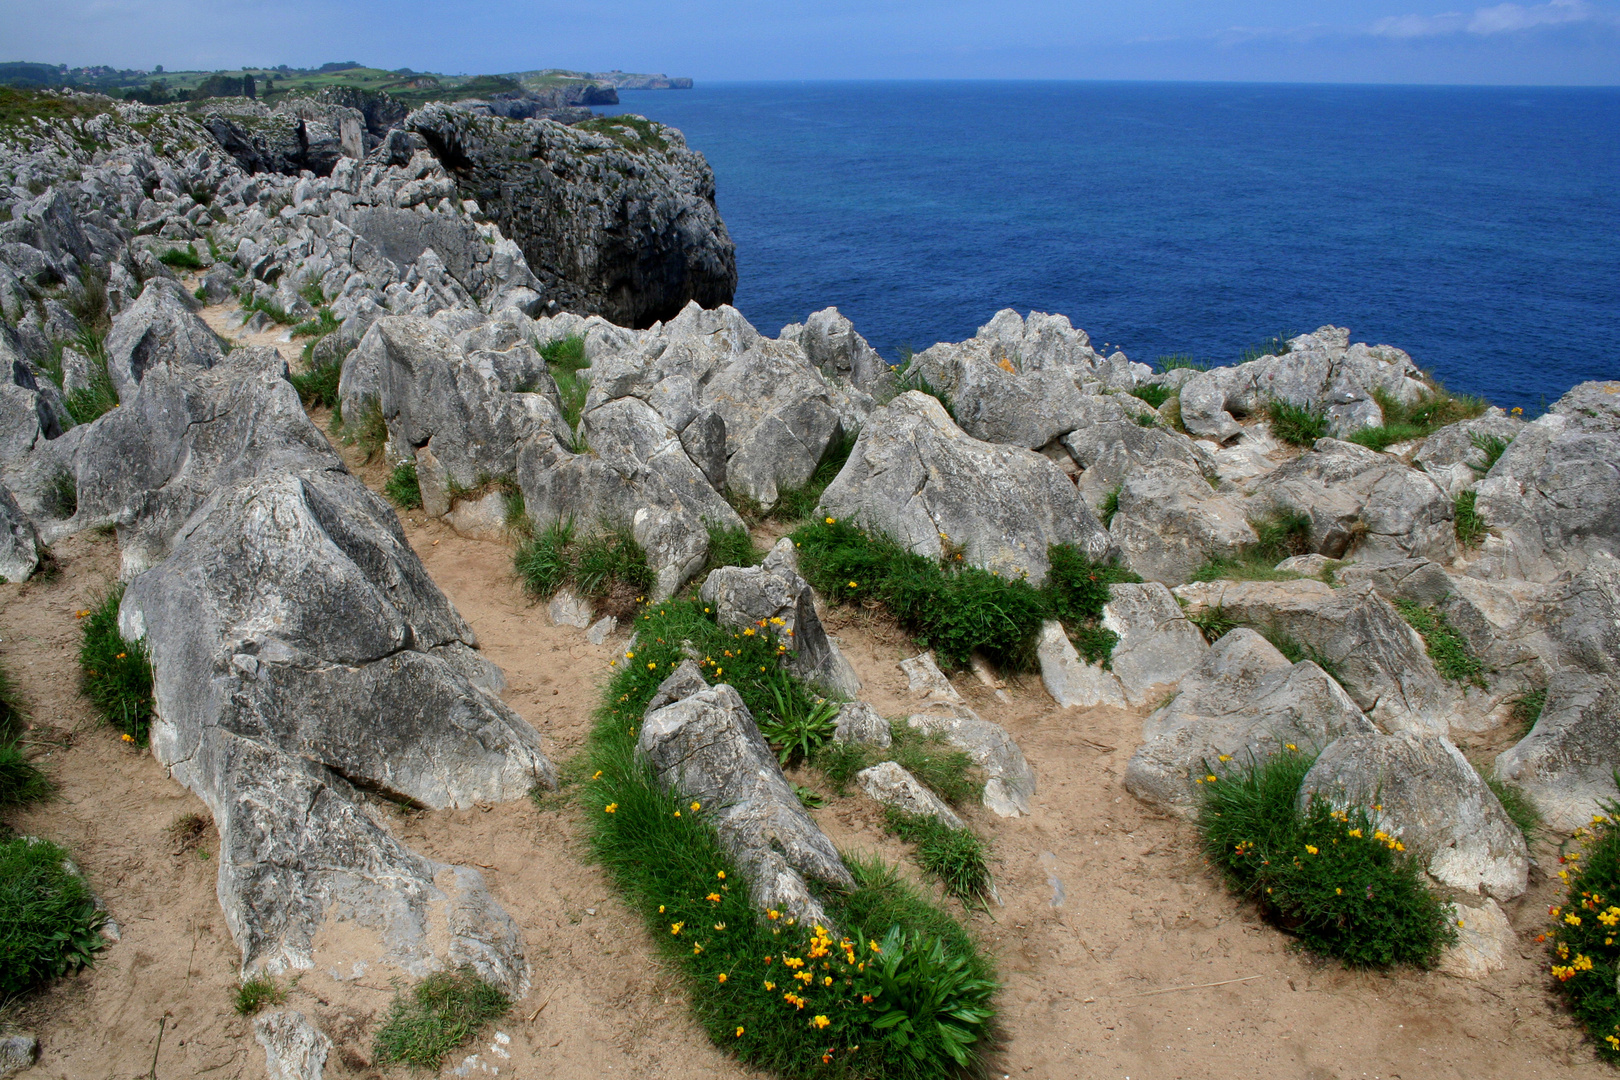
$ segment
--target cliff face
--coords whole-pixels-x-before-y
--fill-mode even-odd
[[[421,135],[457,184],[463,198],[472,198],[521,248],[533,272],[561,309],[602,316],[621,325],[641,327],[672,318],[690,300],[712,308],[732,301],[737,280],[734,245],[715,206],[713,174],[702,155],[688,148],[680,132],[637,117],[600,117],[570,128],[554,121],[483,116],[451,106],[431,104],[411,115],[405,126]]]

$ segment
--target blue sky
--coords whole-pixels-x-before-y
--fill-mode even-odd
[[[355,60],[382,67],[476,73],[554,66],[689,74],[699,79],[1039,78],[1620,85],[1620,0],[1580,0],[1452,6],[1445,0],[1096,0],[1089,2],[1042,0],[608,0],[466,4],[410,0],[0,0],[8,59],[140,67],[213,68]]]

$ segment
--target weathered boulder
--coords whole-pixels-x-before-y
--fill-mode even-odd
[[[1253,487],[1252,503],[1258,512],[1283,508],[1311,518],[1310,543],[1314,551],[1332,558],[1379,563],[1414,556],[1448,563],[1457,553],[1453,501],[1433,480],[1390,455],[1336,439],[1321,439],[1311,451],[1273,471]]]
[[[1019,747],[1005,729],[980,717],[965,705],[948,706],[947,714],[915,714],[908,717],[907,726],[927,734],[942,735],[949,744],[962,750],[989,775],[982,796],[982,804],[1001,817],[1018,817],[1029,813],[1029,800],[1036,790],[1036,776]]]
[[[293,1009],[262,1014],[253,1021],[255,1038],[265,1050],[267,1080],[322,1080],[325,1062],[332,1049],[332,1042],[300,1012]]]
[[[835,848],[804,809],[738,693],[726,683],[706,688],[696,664],[688,660],[663,684],[645,714],[636,753],[650,764],[661,787],[699,801],[713,822],[725,851],[735,860],[748,883],[750,899],[758,910],[780,909],[804,923],[829,925],[825,911],[809,890],[806,878],[841,888],[853,888],[854,881]]]
[[[1548,632],[1551,638],[1560,646],[1558,659],[1561,665],[1593,673],[1620,674],[1620,560],[1598,551],[1589,563],[1549,596]]]
[[[1088,663],[1082,660],[1060,622],[1048,619],[1043,625],[1037,648],[1037,658],[1044,687],[1061,708],[1104,706],[1126,708],[1127,700],[1118,676],[1098,663]]]
[[[1505,968],[1518,946],[1517,938],[1508,919],[1494,899],[1486,898],[1477,906],[1451,905],[1458,929],[1457,941],[1443,950],[1435,966],[1438,971],[1459,978],[1478,980]]]
[[[917,374],[948,396],[956,422],[971,436],[988,442],[1037,449],[1082,424],[1085,411],[1084,398],[1070,371],[1057,367],[1022,371],[991,341],[976,339],[959,345],[937,344],[912,360]]]
[[[709,307],[730,302],[736,286],[735,248],[715,207],[713,174],[701,154],[689,149],[679,131],[638,118],[602,117],[585,127],[568,127],[550,120],[490,118],[435,102],[410,115],[405,126],[422,137],[451,174],[464,197],[473,198],[520,247],[548,296],[570,311],[602,315],[621,325],[644,327],[675,316],[690,299]]]
[[[130,308],[115,317],[105,343],[108,370],[121,403],[128,404],[146,372],[163,362],[178,367],[211,368],[223,360],[224,354],[218,338],[193,310],[194,301],[176,283],[153,279]]]
[[[37,1037],[27,1034],[12,1034],[0,1039],[0,1077],[8,1076],[32,1067],[39,1057],[39,1043]]]
[[[1159,424],[1143,425],[1138,418],[1153,413],[1146,404],[1128,395],[1100,395],[1083,398],[1078,427],[1061,437],[1061,444],[1083,471],[1078,482],[1079,490],[1092,510],[1098,510],[1110,492],[1120,488],[1128,478],[1157,461],[1177,461],[1200,471],[1206,477],[1214,474],[1214,461],[1204,445]]]
[[[1496,758],[1496,775],[1523,788],[1533,799],[1549,827],[1565,833],[1590,822],[1593,815],[1604,812],[1605,804],[1620,797],[1615,782],[1615,770],[1620,767],[1620,677],[1567,672],[1554,675],[1547,684],[1545,703],[1537,723],[1520,742]]]
[[[1620,558],[1620,381],[1582,383],[1568,392],[1543,416],[1524,426],[1489,474],[1478,483],[1476,509],[1496,535],[1487,540],[1481,557],[1468,572],[1483,578],[1506,576],[1548,582],[1567,569],[1577,569],[1599,551]]]
[[[207,802],[221,836],[218,895],[248,972],[387,963],[414,977],[466,963],[513,995],[523,993],[528,977],[520,931],[489,895],[477,870],[440,864],[414,855],[368,815],[358,792],[363,788],[428,808],[521,798],[536,783],[555,786],[554,774],[533,728],[499,700],[500,672],[476,652],[476,638],[416,560],[391,509],[339,466],[322,469],[305,464],[225,487],[175,535],[169,558],[131,580],[118,615],[126,639],[146,638],[155,670],[153,752],[174,777]],[[326,928],[350,923],[338,936]]]
[[[907,677],[909,693],[931,702],[961,702],[963,698],[936,664],[932,650],[913,657],[901,660],[898,665]]]
[[[1189,613],[1218,610],[1235,623],[1287,636],[1328,663],[1356,704],[1387,730],[1413,729],[1444,734],[1455,716],[1460,700],[1457,690],[1439,677],[1421,639],[1390,604],[1369,587],[1332,589],[1318,580],[1292,580],[1276,582],[1217,582],[1182,587],[1176,594],[1189,602]]]
[[[1220,638],[1195,670],[1182,680],[1180,693],[1144,721],[1144,742],[1132,756],[1125,771],[1125,788],[1142,801],[1187,814],[1196,807],[1196,793],[1203,778],[1225,758],[1245,763],[1288,751],[1289,744],[1306,753],[1349,733],[1371,733],[1376,729],[1339,685],[1310,660],[1290,663],[1278,650],[1253,630],[1238,628]]]
[[[855,780],[864,793],[876,801],[913,815],[933,817],[952,829],[964,829],[966,824],[942,800],[904,768],[892,761],[887,761],[857,772]]]
[[[824,492],[819,512],[879,531],[924,557],[942,558],[945,543],[960,544],[969,563],[1010,577],[1026,575],[1033,585],[1044,582],[1050,544],[1071,543],[1092,559],[1104,559],[1111,549],[1107,534],[1059,468],[1044,457],[1024,449],[981,442],[962,433],[936,399],[912,390],[872,414],[842,472]]]
[[[1299,797],[1301,807],[1316,795],[1342,809],[1357,805],[1367,809],[1382,830],[1401,841],[1436,880],[1449,887],[1486,894],[1502,902],[1521,895],[1527,887],[1529,857],[1524,837],[1486,784],[1454,745],[1441,735],[1404,730],[1393,734],[1347,734],[1324,749],[1302,782]]]
[[[804,324],[792,324],[783,328],[779,338],[796,342],[803,348],[810,362],[828,376],[837,378],[871,393],[893,385],[894,379],[890,366],[855,329],[853,323],[833,306],[810,314]]]
[[[23,513],[11,493],[4,485],[0,485],[0,579],[10,582],[26,581],[38,565],[39,559],[36,535],[32,524]]]
[[[1164,687],[1175,683],[1199,665],[1209,648],[1200,630],[1189,622],[1176,599],[1162,583],[1150,582],[1142,584],[1121,583],[1110,586],[1110,598],[1103,608],[1102,627],[1119,635],[1111,656],[1111,667],[1131,705],[1143,705]]]
[[[1117,510],[1109,526],[1109,536],[1129,567],[1142,577],[1173,586],[1185,583],[1196,569],[1211,559],[1234,557],[1258,539],[1245,517],[1245,503],[1236,496],[1215,492],[1196,466],[1172,457],[1147,463],[1137,471],[1130,472],[1119,489]]]
[[[860,691],[860,680],[834,641],[826,633],[816,613],[813,589],[791,566],[792,541],[784,537],[762,565],[753,567],[722,566],[709,573],[699,593],[704,603],[713,607],[719,624],[726,626],[760,626],[778,633],[788,647],[789,667],[800,677],[838,695],[851,697]]]
[[[1344,586],[1369,585],[1388,600],[1403,599],[1423,605],[1441,604],[1456,591],[1456,584],[1438,563],[1421,557],[1380,562],[1367,561],[1341,565],[1334,570],[1334,580]]]
[[[892,743],[891,724],[867,702],[853,701],[843,705],[837,715],[833,739],[837,742],[872,746],[881,749],[887,749]]]
[[[1426,437],[1412,457],[1412,463],[1430,476],[1450,498],[1472,488],[1484,474],[1484,454],[1475,441],[1494,438],[1510,444],[1525,423],[1493,407],[1481,416],[1442,427]]]

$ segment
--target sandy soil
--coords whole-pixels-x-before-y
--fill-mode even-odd
[[[1122,789],[1123,764],[1140,738],[1140,716],[1116,709],[1055,710],[1036,679],[1011,680],[1006,703],[968,674],[955,682],[977,711],[1011,730],[1040,776],[1031,816],[1003,821],[976,807],[968,817],[991,840],[1002,907],[965,917],[997,960],[1006,984],[1000,1000],[1006,1040],[994,1063],[1002,1077],[1247,1078],[1609,1077],[1548,988],[1536,935],[1556,891],[1545,882],[1507,908],[1524,942],[1511,967],[1477,984],[1421,972],[1355,973],[1292,952],[1287,939],[1229,897],[1199,857],[1192,828],[1144,808]],[[207,812],[146,754],[97,724],[76,692],[76,618],[118,573],[114,539],[89,533],[56,545],[60,573],[53,581],[0,586],[0,655],[34,706],[32,740],[61,787],[59,799],[11,816],[13,826],[68,845],[123,929],[96,967],[6,1009],[0,1021],[38,1034],[45,1054],[30,1076],[65,1078],[262,1077],[264,1054],[231,1008],[239,961],[213,894],[215,837],[182,851],[165,831],[182,814]],[[476,1077],[754,1077],[724,1056],[687,1017],[678,982],[657,965],[645,936],[583,853],[576,811],[556,801],[541,809],[526,801],[479,810],[393,814],[397,834],[426,856],[481,866],[493,893],[524,929],[535,989],[450,1068]],[[506,544],[465,539],[417,514],[404,515],[408,539],[509,679],[507,701],[540,730],[554,759],[566,759],[582,742],[615,641],[593,648],[576,629],[554,627],[515,585]],[[294,985],[287,1004],[312,1016],[337,1044],[328,1077],[379,1077],[368,1061],[371,1036],[393,992],[381,973],[337,990],[317,972]],[[882,713],[910,711],[898,660],[912,653],[906,638],[877,614],[844,609],[828,619]],[[905,847],[880,835],[873,806],[861,796],[829,797],[816,816],[840,846],[903,859]],[[352,467],[377,490],[386,475],[344,451]]]

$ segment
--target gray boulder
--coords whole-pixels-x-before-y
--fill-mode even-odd
[[[1044,581],[1049,565],[1046,551],[1051,544],[1070,543],[1095,560],[1105,558],[1111,549],[1108,536],[1061,470],[1043,456],[1023,449],[980,442],[962,433],[936,399],[912,390],[872,414],[842,472],[824,492],[818,513],[852,521],[891,537],[914,552],[929,558],[943,558],[946,543],[961,545],[967,563],[1011,577],[1024,575],[1036,586]]]
[[[699,594],[704,603],[713,607],[720,625],[744,627],[759,626],[779,634],[788,647],[789,667],[800,677],[822,687],[826,692],[851,697],[859,692],[861,683],[852,666],[827,634],[816,613],[813,588],[790,565],[792,541],[784,538],[760,567],[718,567],[707,576]]]
[[[645,715],[637,744],[637,755],[651,766],[661,787],[700,802],[715,826],[724,849],[736,861],[747,882],[752,903],[758,910],[781,909],[802,923],[830,925],[821,903],[810,893],[806,878],[839,888],[854,888],[854,881],[835,848],[804,809],[758,729],[750,712],[733,688],[723,683],[706,689],[696,664],[688,660],[664,683]]]
[[[1077,485],[1090,508],[1098,510],[1109,493],[1122,486],[1127,479],[1157,461],[1175,461],[1212,476],[1216,465],[1204,445],[1157,423],[1145,427],[1137,418],[1153,413],[1145,404],[1128,395],[1089,396],[1083,399],[1079,426],[1061,437],[1061,444],[1083,471]]]
[[[855,329],[853,323],[833,306],[811,313],[804,324],[794,324],[784,328],[779,336],[783,339],[795,341],[803,348],[809,360],[828,376],[839,378],[872,394],[892,386],[894,379],[890,366]]]
[[[1612,675],[1620,674],[1620,561],[1601,551],[1592,557],[1589,563],[1549,597],[1549,616],[1547,620],[1549,635],[1558,646],[1560,665],[1587,672]]]
[[[497,697],[500,671],[476,652],[476,639],[413,554],[392,510],[338,465],[333,468],[268,469],[264,476],[224,487],[175,537],[168,559],[131,580],[118,615],[122,635],[146,640],[155,670],[153,751],[173,776],[207,802],[221,836],[218,895],[248,972],[385,962],[414,977],[465,964],[515,996],[525,992],[528,977],[521,932],[489,895],[477,870],[432,862],[412,853],[369,815],[359,792],[364,788],[419,807],[462,807],[523,797],[535,784],[556,785],[536,731]],[[322,929],[334,921],[353,924],[341,940],[327,938]]]
[[[1605,812],[1605,804],[1620,797],[1615,782],[1615,770],[1620,767],[1620,679],[1613,675],[1594,675],[1569,672],[1554,675],[1547,684],[1545,704],[1536,724],[1520,742],[1496,758],[1496,775],[1523,788],[1533,799],[1549,827],[1564,833],[1589,823],[1594,815]]]
[[[255,1038],[265,1050],[267,1080],[322,1080],[325,1062],[332,1049],[332,1042],[300,1012],[292,1010],[264,1013],[253,1021]]]
[[[25,582],[38,566],[39,559],[36,535],[32,524],[23,513],[9,490],[0,484],[0,579],[9,582]]]
[[[964,822],[936,795],[904,768],[892,761],[887,761],[860,771],[855,778],[862,791],[874,800],[910,814],[935,818],[950,828],[959,830],[966,827]]]
[[[150,281],[131,307],[115,317],[105,343],[108,371],[121,402],[129,404],[146,372],[160,364],[207,369],[222,361],[224,354],[218,338],[194,312],[195,301],[177,283],[157,279]]]
[[[7,1076],[31,1068],[39,1057],[39,1044],[36,1037],[26,1034],[12,1034],[0,1039],[0,1076]]]
[[[1060,367],[1022,371],[994,344],[978,339],[959,345],[939,344],[918,355],[913,362],[917,374],[949,397],[955,419],[965,432],[987,442],[1037,449],[1082,424],[1085,411],[1084,399],[1072,373]]]
[[[1117,675],[1103,668],[1100,663],[1087,663],[1081,659],[1061,623],[1055,620],[1047,620],[1043,625],[1037,648],[1037,657],[1043,686],[1061,708],[1086,708],[1101,705],[1123,708],[1127,705],[1125,691]]]
[[[1548,582],[1567,569],[1577,569],[1598,552],[1620,558],[1620,381],[1582,383],[1568,392],[1543,416],[1524,426],[1491,472],[1479,482],[1476,509],[1496,535],[1486,541],[1482,556],[1468,572],[1486,579],[1503,576]]]
[[[1138,471],[1130,473],[1119,490],[1118,507],[1109,527],[1109,536],[1133,571],[1145,578],[1174,586],[1186,582],[1196,569],[1212,558],[1233,558],[1258,538],[1246,519],[1243,500],[1214,490],[1196,465],[1170,458],[1149,462]]]
[[[1005,729],[980,717],[965,705],[947,706],[949,712],[943,715],[927,713],[910,715],[907,720],[908,726],[923,733],[943,736],[947,743],[964,751],[988,776],[982,796],[983,805],[1001,817],[1015,817],[1029,814],[1029,800],[1036,790],[1036,776],[1019,747]]]
[[[870,704],[862,701],[855,701],[843,704],[837,715],[833,739],[837,742],[871,746],[880,749],[887,749],[892,743],[890,722],[878,713]]]
[[[1324,749],[1300,786],[1300,806],[1316,795],[1342,809],[1356,805],[1368,809],[1382,830],[1403,842],[1440,884],[1506,901],[1521,895],[1527,887],[1529,856],[1523,835],[1508,816],[1493,793],[1454,745],[1441,735],[1406,731],[1393,734],[1347,734]]]
[[[1443,427],[1426,437],[1412,457],[1412,463],[1426,473],[1451,497],[1473,488],[1483,475],[1484,455],[1475,443],[1475,439],[1495,438],[1510,443],[1524,426],[1524,422],[1493,407],[1480,416]]]
[[[1209,648],[1200,630],[1189,622],[1176,599],[1162,583],[1152,582],[1141,584],[1115,584],[1110,587],[1110,598],[1103,608],[1102,627],[1119,635],[1111,656],[1112,673],[1119,679],[1127,700],[1133,705],[1141,705],[1152,699],[1155,690],[1175,683],[1199,665]]]
[[[1349,733],[1373,733],[1373,725],[1338,684],[1310,660],[1292,663],[1255,631],[1241,627],[1223,636],[1207,653],[1197,668],[1183,679],[1179,693],[1144,721],[1144,742],[1131,757],[1125,772],[1125,788],[1144,802],[1181,813],[1192,813],[1203,778],[1227,759],[1243,764],[1287,751],[1289,743],[1306,753]]]
[[[1252,504],[1258,512],[1283,508],[1311,518],[1310,544],[1313,550],[1330,558],[1374,562],[1419,557],[1449,563],[1457,554],[1453,501],[1430,477],[1401,463],[1397,458],[1350,443],[1324,438],[1309,452],[1270,473],[1253,488]]]

